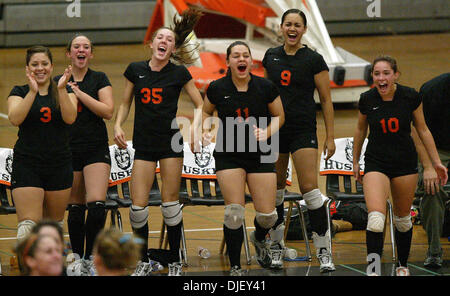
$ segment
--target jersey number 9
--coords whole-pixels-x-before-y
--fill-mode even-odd
[[[280,80],[281,85],[286,86],[287,86],[290,84],[291,76],[291,72],[289,70],[285,70],[281,72],[281,82]]]
[[[141,98],[142,103],[147,104],[151,102],[154,104],[159,104],[162,102],[162,98],[161,93],[163,90],[162,88],[155,88],[151,89],[147,88],[143,88],[142,90],[141,88],[141,93],[145,97]]]

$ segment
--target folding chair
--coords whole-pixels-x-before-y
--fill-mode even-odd
[[[11,188],[7,185],[0,183],[0,215],[16,214],[16,210],[12,196],[12,192]],[[11,202],[9,201],[7,191],[11,192],[10,193],[11,198]]]
[[[327,195],[332,198],[336,201],[365,202],[362,184],[358,183],[352,175],[340,174],[326,174],[326,185]],[[393,217],[393,213],[392,204],[388,198],[387,205],[387,209],[389,217],[390,236],[391,240],[392,252],[392,261],[396,261],[396,249],[394,231]],[[342,182],[343,186],[340,186],[340,182]],[[331,204],[330,202],[328,206]]]

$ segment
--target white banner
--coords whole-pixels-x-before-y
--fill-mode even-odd
[[[325,156],[323,152],[322,152],[320,160],[320,175],[334,174],[351,175],[353,174],[353,137],[347,138],[341,138],[335,139],[336,151],[334,155],[329,159],[325,163]],[[366,138],[363,144],[361,153],[360,162],[360,168],[362,174],[364,170],[364,155],[368,141]]]
[[[13,163],[13,149],[7,148],[0,148],[0,183],[9,186],[11,185],[12,161]]]

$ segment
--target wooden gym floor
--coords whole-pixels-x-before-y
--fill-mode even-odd
[[[400,83],[418,89],[426,81],[450,69],[448,54],[450,47],[450,33],[435,34],[351,37],[340,37],[332,38],[335,46],[339,46],[369,61],[379,54],[389,54],[396,58],[401,72]],[[183,268],[187,275],[226,275],[229,269],[227,257],[219,254],[219,249],[222,238],[223,207],[186,206],[183,211],[187,243],[189,267]],[[17,138],[17,128],[12,126],[4,116],[7,112],[6,98],[14,85],[26,83],[25,70],[25,48],[17,49],[0,49],[0,97],[4,101],[0,105],[0,147],[12,148]],[[116,110],[120,103],[124,85],[123,73],[130,62],[147,59],[147,52],[142,44],[126,45],[96,46],[91,67],[107,74],[112,83]],[[338,232],[333,240],[333,256],[337,271],[322,276],[365,276],[366,261],[365,231]],[[446,238],[441,239],[444,250],[444,267],[437,270],[423,268],[423,262],[427,248],[427,241],[422,226],[416,225],[414,229],[413,244],[410,257],[410,274],[427,276],[438,275],[450,275],[450,244]],[[13,254],[12,249],[15,243],[17,221],[15,215],[0,216],[0,256],[3,275],[19,275],[18,269],[10,266],[10,259]],[[277,273],[261,269],[253,258],[250,266],[245,264],[244,252],[242,252],[242,267],[249,270],[249,275],[293,275],[297,276],[320,275],[317,261],[314,257],[312,262],[285,262],[285,269]],[[335,138],[353,136],[357,115],[356,104],[335,105]],[[151,208],[149,224],[150,230],[149,248],[157,248],[162,219],[159,208]],[[54,57],[54,74],[61,73],[69,61],[64,54],[64,47],[56,47],[52,49]],[[387,232],[383,262],[383,275],[391,275],[391,251],[389,237]],[[191,116],[193,104],[183,98],[180,101],[179,115]],[[319,147],[323,146],[324,130],[322,115],[319,109],[317,113],[318,124]],[[288,241],[286,245],[297,250],[300,257],[305,255],[305,246],[303,241]],[[246,222],[250,232],[253,225],[254,209],[249,203],[246,207]],[[131,139],[134,114],[134,107],[124,126],[128,139]],[[207,247],[213,255],[208,259],[202,259],[196,254],[198,246]],[[125,232],[131,232],[127,209],[121,209]],[[113,121],[107,121],[110,144],[113,144]],[[288,189],[295,192],[299,189],[294,171],[293,185]],[[319,177],[319,188],[325,193],[325,177]],[[67,225],[64,232],[68,242]],[[254,255],[254,249],[251,245],[251,255]],[[166,268],[160,274],[168,273]],[[106,225],[109,227],[109,217]]]

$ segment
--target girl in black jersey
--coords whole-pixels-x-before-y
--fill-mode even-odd
[[[313,230],[313,239],[320,265],[320,272],[326,272],[335,270],[331,255],[330,242],[331,236],[328,228],[326,206],[323,201],[322,195],[318,187],[318,167],[317,154],[318,144],[316,132],[316,105],[314,99],[314,91],[317,87],[323,112],[326,130],[326,137],[323,150],[327,152],[326,159],[330,158],[335,152],[334,133],[334,113],[331,99],[328,67],[321,55],[302,44],[301,39],[307,28],[306,18],[303,12],[297,9],[289,9],[283,15],[281,21],[281,31],[285,41],[282,46],[268,49],[263,59],[266,76],[278,86],[286,117],[285,125],[280,129],[280,154],[276,164],[277,176],[277,203],[278,220],[270,234],[272,242],[272,248],[284,249],[283,237],[284,233],[284,194],[286,182],[286,174],[289,158],[289,153],[291,153],[298,180],[300,190],[306,203]]]
[[[68,228],[72,249],[77,259],[68,267],[68,275],[93,275],[91,255],[95,238],[104,225],[105,217],[105,202],[111,164],[109,152],[107,129],[103,119],[111,119],[114,111],[114,105],[112,93],[112,88],[107,76],[102,72],[98,72],[89,68],[89,63],[93,56],[93,49],[91,41],[84,35],[76,35],[69,43],[66,50],[66,56],[71,59],[72,75],[69,81],[71,87],[78,99],[78,114],[77,119],[71,128],[70,148],[72,152],[74,176],[71,197],[69,201]],[[87,218],[85,213],[87,205]]]
[[[125,133],[120,126],[127,118],[133,98],[135,98],[135,115],[133,135],[133,147],[135,151],[135,157],[131,179],[131,191],[132,205],[130,209],[130,220],[134,233],[144,238],[145,244],[141,260],[136,269],[135,275],[147,275],[151,270],[147,255],[148,233],[148,195],[155,178],[156,165],[159,160],[162,183],[161,193],[162,197],[162,204],[161,209],[168,232],[169,245],[172,257],[169,261],[178,262],[182,222],[182,213],[179,201],[179,192],[183,160],[182,143],[173,139],[178,139],[178,126],[172,123],[176,117],[178,99],[182,88],[186,91],[197,109],[201,109],[203,103],[202,98],[190,74],[184,65],[176,65],[171,61],[171,57],[183,64],[193,63],[192,58],[188,55],[183,55],[188,36],[192,31],[201,14],[196,11],[188,10],[182,16],[181,20],[174,19],[174,28],[160,28],[154,34],[150,44],[151,52],[151,60],[130,63],[124,74],[126,83],[123,101],[119,108],[114,129],[115,141],[120,148],[127,147]],[[194,124],[190,126],[193,132],[195,126],[199,126],[201,118],[201,111],[196,111],[194,118]]]
[[[265,154],[261,146],[278,131],[280,126],[284,123],[284,114],[280,97],[275,85],[266,79],[250,74],[252,62],[250,50],[247,44],[238,40],[227,48],[227,64],[229,68],[226,76],[211,83],[208,88],[203,107],[203,122],[217,110],[220,121],[220,127],[214,153],[217,177],[225,202],[224,227],[224,235],[227,246],[231,269],[231,275],[242,275],[240,256],[243,239],[243,226],[245,199],[245,186],[247,182],[256,212],[256,216],[254,222],[256,230],[249,235],[256,249],[257,261],[263,267],[277,267],[271,265],[273,256],[281,260],[281,252],[271,253],[265,243],[265,237],[278,218],[275,208],[276,184],[275,166],[276,154],[272,161],[264,159]],[[210,140],[211,136],[208,131],[205,135],[205,140]],[[243,129],[245,133],[238,134],[239,129]],[[238,146],[245,146],[241,153]],[[267,122],[272,117],[271,121]]]
[[[359,103],[359,111],[357,128],[354,136],[353,153],[353,168],[355,177],[359,182],[363,181],[363,188],[368,211],[368,221],[366,237],[368,260],[376,254],[381,258],[383,247],[383,232],[385,223],[386,201],[392,195],[394,214],[395,237],[399,262],[395,272],[397,276],[409,275],[407,264],[412,238],[412,225],[410,211],[418,178],[417,161],[417,155],[411,135],[411,122],[413,123],[429,155],[443,185],[447,180],[447,171],[441,162],[432,136],[424,120],[421,98],[414,89],[395,83],[399,76],[396,60],[388,56],[382,56],[375,59],[372,65],[372,75],[375,87],[361,95]],[[365,166],[363,180],[360,174],[359,161],[363,142],[367,134],[368,126],[370,129],[369,140],[364,158]],[[367,274],[377,274],[369,270]]]
[[[76,97],[65,88],[71,75],[71,65],[66,69],[60,79],[56,82],[52,81],[51,76],[53,71],[52,56],[48,48],[41,46],[33,46],[27,50],[26,61],[26,76],[29,84],[21,86],[15,86],[8,97],[8,118],[13,125],[19,127],[18,138],[14,148],[14,156],[11,187],[18,218],[18,230],[17,237],[20,242],[31,230],[34,225],[43,218],[55,220],[62,224],[70,193],[73,175],[69,142],[68,127],[76,120]]]

